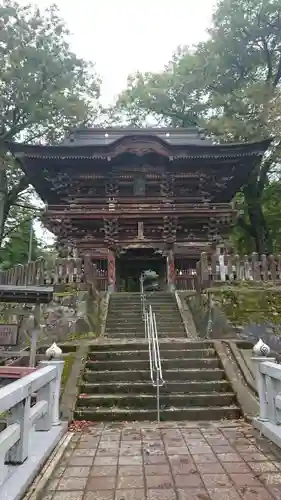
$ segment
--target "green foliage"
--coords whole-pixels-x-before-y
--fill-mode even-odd
[[[205,90],[203,86],[200,88],[201,72],[198,63],[198,57],[186,47],[178,49],[172,59],[161,73],[149,73],[142,74],[138,72],[128,78],[128,88],[120,95],[116,105],[116,113],[120,113],[125,122],[137,126],[142,126],[152,121],[164,125],[176,127],[185,127],[197,123],[203,115],[205,110],[204,95]]]
[[[75,360],[75,351],[74,353],[70,353],[66,356],[63,358],[64,362],[64,366],[62,375],[61,386],[61,391],[62,393],[65,388],[72,370],[73,365]]]
[[[281,0],[219,0],[214,14],[208,40],[199,44],[192,50],[185,47],[178,50],[162,73],[138,73],[128,79],[128,88],[119,96],[115,112],[124,118],[125,122],[139,126],[150,121],[171,126],[185,126],[196,123],[203,126],[221,142],[258,140],[270,136],[276,137],[270,150],[260,166],[255,169],[243,191],[241,201],[244,213],[238,218],[238,225],[233,236],[234,241],[244,240],[249,250],[253,249],[260,253],[272,251],[275,247],[273,224],[269,213],[272,207],[265,208],[267,198],[264,192],[267,186],[272,172],[280,169],[277,160],[280,153],[280,122],[281,110],[280,106],[281,60]]]
[[[17,264],[24,264],[28,262],[29,247],[31,224],[30,215],[26,214],[19,214],[18,224],[10,234],[10,235],[4,243],[1,250],[0,265],[1,269],[7,269]],[[40,256],[40,243],[37,239],[35,234],[33,234],[32,248],[31,259],[34,260]]]
[[[68,39],[69,33],[64,21],[60,18],[56,6],[52,5],[42,13],[37,7],[24,6],[12,0],[2,0],[0,7],[0,17],[1,25],[0,36],[1,48],[0,57],[1,116],[1,140],[12,139],[23,131],[28,140],[36,138],[54,142],[62,137],[65,128],[88,123],[96,113],[95,105],[99,92],[99,82],[92,65],[77,57],[70,49]]]
[[[281,214],[281,186],[280,181],[273,181],[265,187],[263,194],[263,208],[264,214],[271,236],[273,244],[273,251],[277,253],[281,253],[281,228],[280,224]]]
[[[43,12],[35,6],[21,4],[12,0],[0,0],[0,89],[1,95],[0,120],[0,242],[3,238],[4,226],[12,206],[17,202],[19,195],[28,189],[28,184],[24,175],[17,167],[13,159],[6,154],[5,141],[18,139],[32,141],[56,142],[62,138],[66,129],[92,123],[98,112],[97,99],[99,95],[100,82],[94,70],[93,65],[76,56],[69,48],[69,32],[56,7],[52,6]]]
[[[244,326],[253,323],[261,324],[266,323],[270,323],[276,325],[280,325],[281,303],[281,296],[278,290],[267,290],[263,288],[260,290],[253,290],[242,287],[240,287],[235,290],[224,291],[218,290],[212,292],[213,299],[223,312],[231,323],[235,326]]]

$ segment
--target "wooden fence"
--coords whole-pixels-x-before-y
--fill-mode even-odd
[[[0,285],[20,285],[24,286],[33,285],[61,285],[73,283],[87,283],[95,286],[96,289],[104,289],[104,282],[107,277],[99,276],[100,274],[92,263],[90,257],[86,257],[82,259],[66,258],[57,258],[53,268],[48,267],[48,263],[42,259],[22,265],[17,265],[10,269],[0,271]]]
[[[256,282],[268,282],[281,283],[281,255],[259,255],[255,253],[249,256],[229,255],[222,255],[202,253],[200,259],[196,265],[196,269],[187,269],[176,272],[175,285],[178,290],[191,290],[209,287],[217,283],[249,281]],[[23,265],[18,265],[8,270],[0,271],[0,285],[10,284],[15,285],[64,285],[72,283],[91,284],[98,291],[106,291],[108,284],[107,271],[100,269],[92,262],[89,256],[82,259],[66,258],[57,258],[53,268],[48,267],[47,262],[42,259]]]
[[[175,283],[177,291],[178,290],[194,290],[196,289],[196,285],[197,279],[196,270],[192,268],[188,269],[177,271],[176,269]]]
[[[216,283],[229,282],[241,282],[245,281],[252,282],[268,282],[281,283],[281,255],[263,255],[259,256],[256,252],[250,255],[241,256],[237,255],[218,255],[216,254],[209,256],[205,253],[202,253],[200,259],[197,263],[196,268],[196,279],[197,287],[202,288],[209,287]]]

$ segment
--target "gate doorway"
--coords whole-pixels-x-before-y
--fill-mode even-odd
[[[140,276],[142,272],[150,270],[156,272],[159,277],[159,281],[160,289],[164,290],[166,287],[166,258],[156,253],[154,249],[148,248],[138,248],[134,249],[129,249],[116,260],[116,283],[118,291],[135,292],[140,292]]]

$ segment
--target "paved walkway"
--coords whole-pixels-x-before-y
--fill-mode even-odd
[[[142,424],[110,424],[93,426],[82,432],[76,432],[65,455],[50,481],[42,498],[46,500],[242,500],[281,500],[281,461],[274,447],[254,433],[251,426],[241,421],[224,421],[216,423],[192,423]]]

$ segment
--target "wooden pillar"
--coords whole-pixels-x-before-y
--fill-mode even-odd
[[[167,255],[167,278],[168,290],[172,292],[175,290],[175,268],[174,253],[172,249],[169,249]]]
[[[113,250],[109,249],[108,252],[108,291],[110,292],[114,292],[116,287],[116,263],[115,254]]]

